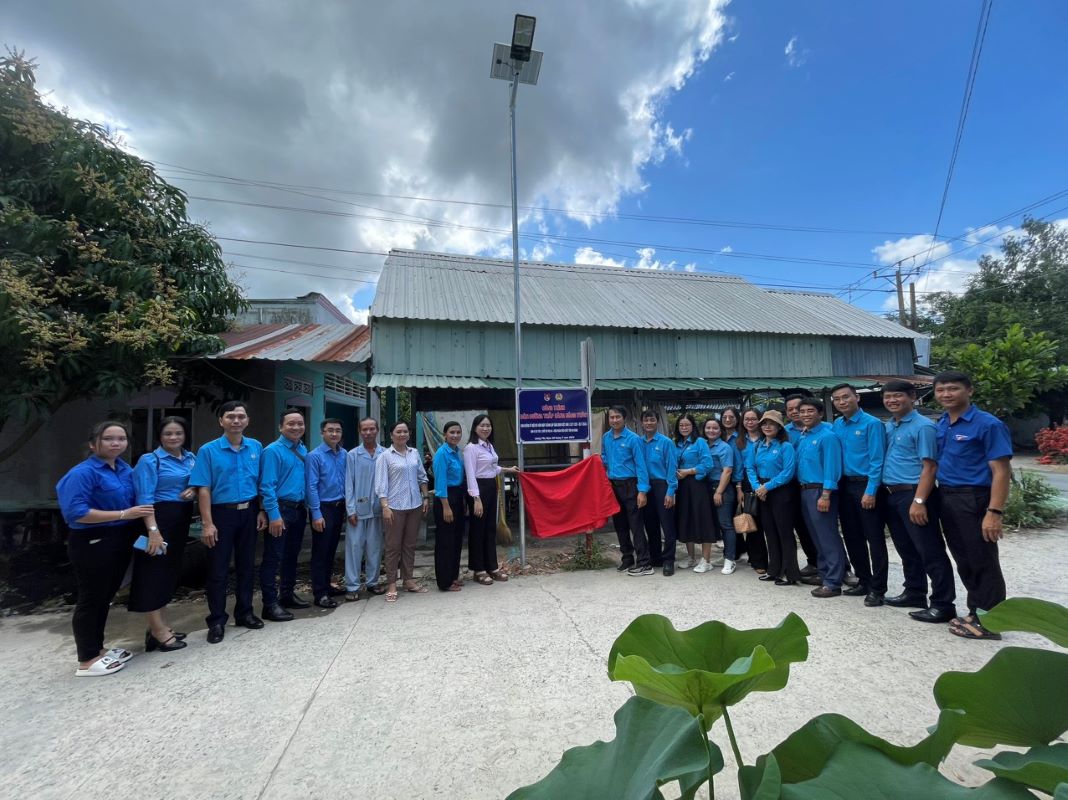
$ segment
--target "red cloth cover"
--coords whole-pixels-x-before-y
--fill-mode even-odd
[[[524,472],[519,475],[531,534],[538,538],[548,538],[596,530],[606,524],[608,519],[620,510],[601,459],[593,456],[561,471],[532,473]]]

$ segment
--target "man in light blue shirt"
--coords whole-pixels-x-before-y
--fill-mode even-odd
[[[383,543],[382,510],[374,489],[377,460],[383,455],[384,449],[379,443],[379,426],[375,419],[368,417],[359,422],[360,445],[349,451],[346,458],[345,485],[345,497],[348,523],[345,536],[345,567],[346,601],[357,601],[362,587],[368,594],[381,595],[386,590],[378,585]],[[364,577],[361,581],[361,563]]]
[[[937,468],[937,441],[935,424],[915,411],[916,387],[909,381],[891,380],[882,387],[883,403],[893,418],[885,424],[886,452],[883,471],[881,509],[896,549],[901,557],[904,576],[904,592],[886,599],[886,605],[920,609],[909,612],[911,619],[931,623],[948,623],[956,617],[954,576],[938,521],[940,499],[935,483]],[[928,607],[928,577],[930,581],[930,607]]]
[[[677,471],[677,449],[673,441],[658,431],[659,417],[655,411],[647,410],[640,415],[643,431],[642,444],[650,485],[648,501],[643,509],[643,521],[650,554],[651,567],[662,567],[664,576],[672,576],[675,572],[675,556],[677,539],[674,504],[678,482]]]
[[[625,426],[627,410],[621,406],[612,406],[608,412],[609,430],[603,435],[601,457],[620,508],[613,521],[622,554],[621,564],[616,568],[633,576],[653,575],[641,510],[646,505],[649,480],[641,438]]]
[[[307,455],[305,464],[306,494],[312,530],[311,579],[315,606],[332,609],[338,604],[331,598],[344,595],[345,591],[333,586],[331,582],[335,557],[346,515],[345,488],[346,450],[340,446],[343,434],[343,422],[336,418],[326,418],[320,425],[322,443]]]
[[[793,528],[806,558],[806,565],[801,571],[801,575],[804,582],[818,582],[816,565],[818,557],[816,545],[810,532],[801,506],[797,503],[793,523]],[[785,397],[785,414],[788,421],[784,427],[786,433],[796,452],[798,441],[804,428],[800,420],[799,412],[801,401],[812,396],[807,394],[792,394]]]
[[[228,401],[219,406],[218,417],[223,436],[202,446],[198,452],[189,482],[190,487],[199,487],[199,506],[202,522],[202,542],[208,549],[208,571],[206,593],[209,611],[207,641],[212,644],[223,641],[227,619],[226,602],[231,556],[234,560],[236,583],[234,615],[237,624],[250,629],[263,628],[263,621],[253,614],[252,599],[257,531],[266,528],[267,518],[260,509],[257,494],[263,448],[259,441],[243,436],[250,421],[243,401]]]
[[[864,597],[865,607],[877,607],[883,605],[888,579],[888,556],[882,515],[876,507],[878,490],[881,483],[885,448],[885,432],[883,423],[859,407],[859,394],[851,384],[839,384],[831,389],[831,400],[841,417],[834,421],[833,430],[843,448],[843,474],[839,484],[839,520],[846,550],[859,584],[843,591],[843,595]]]
[[[307,522],[305,465],[307,450],[302,440],[305,430],[305,422],[301,409],[287,408],[280,415],[279,438],[264,449],[260,485],[260,494],[269,522],[264,541],[260,573],[260,581],[264,619],[280,622],[292,620],[293,616],[286,608],[309,608],[309,603],[295,593],[297,563]]]
[[[838,486],[842,470],[842,454],[841,445],[831,426],[823,421],[822,402],[814,398],[805,398],[800,402],[799,415],[804,429],[797,443],[798,476],[801,490],[801,506],[818,551],[817,567],[822,585],[812,590],[813,597],[824,598],[840,596],[845,574],[845,551],[838,530]]]

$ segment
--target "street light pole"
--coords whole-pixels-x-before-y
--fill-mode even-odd
[[[515,386],[517,403],[522,384],[522,360],[521,299],[520,287],[517,171],[516,117],[516,102],[519,83],[537,84],[543,53],[532,49],[536,19],[531,16],[516,14],[514,21],[511,45],[495,44],[491,69],[491,77],[511,81],[509,102],[512,224],[512,249],[514,292]],[[526,567],[525,504],[521,488],[519,495],[520,565]],[[518,469],[524,470],[524,452],[519,430],[517,417],[517,437]]]

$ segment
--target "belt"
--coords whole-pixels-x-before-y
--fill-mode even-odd
[[[909,491],[915,491],[917,484],[895,484],[891,485],[884,485],[884,488],[891,494],[898,492]]]
[[[225,509],[236,510],[246,510],[256,504],[256,498],[238,503],[212,503],[213,506]]]
[[[294,509],[299,509],[304,507],[305,503],[302,501],[295,501],[291,500],[279,499],[278,502],[279,507],[282,507]]]
[[[817,483],[800,483],[800,488],[803,490],[822,489],[824,484],[816,482]]]
[[[610,479],[611,484],[622,484],[627,483],[631,481],[636,481],[636,477],[630,477],[632,478],[614,479]]]
[[[869,477],[863,476],[843,476],[842,480],[851,483],[867,483]]]
[[[986,486],[959,486],[949,487],[939,485],[939,491],[944,494],[976,494],[989,492],[992,487]]]
[[[345,499],[337,499],[339,500],[320,501],[320,507],[345,507]]]

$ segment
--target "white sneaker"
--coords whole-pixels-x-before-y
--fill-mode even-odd
[[[736,568],[736,562],[729,559],[725,559],[723,563],[722,570],[722,574],[728,575],[734,573]]]
[[[704,573],[709,571],[712,569],[712,565],[703,558],[701,558],[693,569],[694,573]]]
[[[692,569],[696,566],[698,562],[691,557],[687,559],[684,563],[680,565],[680,569]]]

